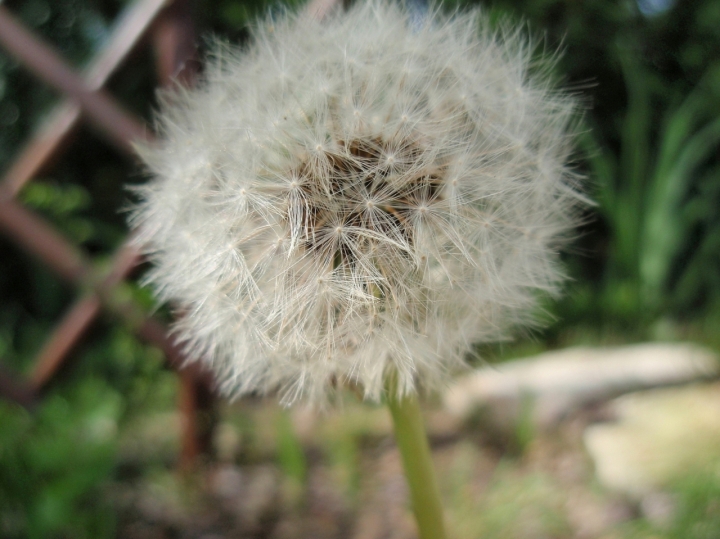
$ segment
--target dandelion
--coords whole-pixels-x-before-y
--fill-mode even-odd
[[[478,12],[445,16],[435,11],[420,21],[405,9],[380,0],[372,0],[317,21],[302,15],[287,15],[259,23],[247,51],[219,45],[197,89],[175,91],[166,98],[158,120],[164,143],[141,151],[154,179],[139,190],[141,200],[132,217],[140,242],[153,265],[147,277],[161,299],[181,308],[184,314],[174,327],[190,352],[208,362],[223,392],[230,396],[279,390],[286,404],[301,399],[323,403],[341,383],[355,384],[368,399],[380,400],[391,376],[397,399],[444,384],[475,343],[507,338],[514,328],[532,323],[539,293],[555,293],[562,278],[556,251],[573,224],[578,197],[568,163],[576,100],[552,90],[546,75],[532,66],[533,49],[518,31],[493,31]]]
[[[557,264],[557,246],[572,225],[577,198],[566,162],[571,149],[569,124],[575,112],[575,100],[551,90],[545,78],[531,73],[532,50],[518,32],[493,32],[477,12],[449,17],[432,13],[420,26],[405,10],[389,3],[372,1],[319,21],[300,15],[262,22],[255,30],[252,45],[245,51],[219,46],[198,89],[176,91],[166,99],[158,120],[165,142],[141,151],[154,180],[138,190],[142,199],[131,220],[154,267],[147,276],[160,298],[181,308],[184,314],[175,329],[190,351],[209,362],[224,393],[233,396],[280,389],[286,402],[325,399],[339,381],[356,384],[370,400],[381,398],[387,371],[396,371],[400,395],[443,384],[475,343],[506,338],[513,328],[530,323],[539,291],[554,293],[562,277]]]

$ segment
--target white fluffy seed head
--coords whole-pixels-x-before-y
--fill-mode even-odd
[[[371,0],[319,22],[293,14],[258,25],[248,51],[219,46],[201,84],[194,90],[178,90],[167,99],[159,120],[164,142],[141,152],[154,178],[139,190],[141,200],[131,217],[140,242],[154,265],[147,278],[161,298],[184,310],[175,330],[192,354],[205,358],[228,396],[280,390],[285,401],[324,401],[339,381],[357,384],[368,398],[379,399],[387,372],[396,370],[401,394],[438,386],[458,368],[474,343],[503,339],[515,327],[532,323],[538,292],[555,292],[562,277],[556,262],[559,242],[573,226],[578,197],[568,165],[576,106],[574,99],[551,90],[547,80],[531,72],[531,48],[518,32],[493,32],[478,12],[450,16],[433,13],[421,23],[401,7],[379,0]]]

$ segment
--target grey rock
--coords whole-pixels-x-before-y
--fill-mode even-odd
[[[444,395],[445,408],[456,417],[466,418],[478,408],[489,403],[501,403],[505,409],[522,409],[516,403],[529,398],[534,402],[534,419],[540,424],[553,423],[578,406],[635,390],[679,384],[716,377],[720,372],[717,356],[707,349],[688,343],[650,343],[614,348],[572,348],[487,367],[460,378]]]
[[[609,405],[617,418],[616,422],[591,425],[584,432],[584,443],[594,462],[598,479],[603,486],[623,493],[639,501],[689,474],[715,469],[720,460],[720,383],[707,383],[674,388],[656,389],[629,394],[614,400]],[[646,500],[648,517],[653,518],[663,512],[654,510],[660,505]]]

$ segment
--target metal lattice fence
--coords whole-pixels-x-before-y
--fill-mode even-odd
[[[75,127],[82,121],[88,122],[121,152],[134,154],[132,141],[150,141],[154,137],[144,122],[122,108],[103,87],[117,69],[134,49],[149,44],[155,48],[160,84],[192,84],[194,77],[195,34],[187,0],[137,0],[123,12],[104,48],[99,51],[82,73],[75,71],[51,48],[21,24],[6,7],[0,5],[0,46],[41,81],[63,94],[65,99],[50,113],[49,119],[13,161],[0,182],[0,232],[38,260],[78,291],[78,297],[52,331],[33,362],[29,376],[21,377],[0,365],[0,396],[30,408],[40,399],[42,391],[72,357],[72,352],[104,311],[127,326],[141,339],[160,348],[165,355],[168,365],[177,371],[180,381],[180,403],[183,430],[180,462],[183,467],[191,466],[197,456],[209,449],[212,423],[207,412],[212,406],[209,376],[192,363],[188,364],[160,321],[150,316],[122,290],[126,280],[142,260],[129,238],[114,253],[109,269],[101,271],[90,255],[64,237],[39,215],[21,205],[17,198],[21,189],[62,152],[74,150],[67,142]]]
[[[152,141],[153,135],[149,127],[118,104],[103,87],[134,49],[149,44],[156,50],[158,80],[163,85],[179,84],[192,85],[196,75],[195,32],[188,0],[136,0],[121,15],[111,36],[82,73],[75,71],[50,47],[21,24],[6,7],[0,5],[0,46],[40,80],[63,95],[64,99],[49,115],[50,120],[26,145],[5,173],[0,183],[0,232],[76,289],[79,296],[52,331],[34,360],[29,376],[21,377],[5,368],[0,357],[0,396],[30,408],[41,398],[42,391],[72,357],[72,352],[102,313],[109,313],[128,327],[141,339],[162,349],[168,365],[181,377],[179,405],[182,419],[181,467],[190,468],[198,456],[209,451],[213,426],[211,377],[187,359],[169,336],[166,327],[123,292],[126,280],[142,260],[129,237],[114,253],[109,269],[101,270],[89,254],[66,238],[41,217],[21,204],[16,197],[22,188],[62,152],[74,150],[67,142],[74,128],[82,121],[87,121],[119,151],[134,156],[133,142]],[[336,4],[335,0],[312,0],[305,9],[313,16],[321,18]]]

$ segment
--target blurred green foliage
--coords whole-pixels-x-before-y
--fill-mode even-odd
[[[55,394],[48,397],[32,415],[7,403],[0,403],[0,505],[0,535],[9,539],[25,537],[41,539],[50,537],[101,538],[114,536],[114,515],[101,490],[102,483],[112,472],[114,465],[114,440],[123,399],[120,393],[111,389],[104,381],[89,377],[77,382],[71,393],[65,395]]]
[[[664,111],[656,138],[650,108],[651,102],[645,69],[635,61],[624,60],[624,71],[629,93],[628,109],[622,123],[622,138],[619,156],[603,150],[597,140],[590,142],[590,170],[598,185],[598,198],[600,209],[610,228],[613,249],[608,259],[603,285],[606,305],[617,316],[619,306],[631,314],[657,315],[665,310],[691,306],[692,302],[705,293],[714,292],[711,285],[717,280],[716,268],[697,259],[698,251],[687,251],[694,231],[700,224],[713,219],[716,209],[707,204],[707,193],[697,188],[703,171],[705,182],[720,182],[719,170],[711,162],[720,144],[720,119],[711,109],[713,101],[708,82],[720,83],[719,72],[708,73],[695,89],[677,106]],[[715,242],[720,229],[713,227],[704,231],[703,242]],[[684,285],[673,291],[671,285],[680,282]],[[683,253],[691,258],[681,262]]]
[[[569,88],[578,87],[578,94],[589,102],[585,118],[586,131],[577,167],[587,174],[592,196],[598,203],[569,262],[576,285],[559,310],[560,326],[581,323],[598,326],[618,326],[639,332],[664,315],[686,320],[718,309],[720,266],[718,208],[720,128],[720,6],[715,2],[630,2],[590,0],[581,3],[551,0],[496,0],[492,5],[509,9],[528,20],[535,31],[542,31],[551,49],[560,44],[565,49],[558,66]],[[643,14],[655,5],[655,14]]]
[[[649,538],[666,539],[714,539],[720,536],[720,478],[717,471],[708,470],[707,473],[690,475],[674,483],[670,489],[669,500],[673,507],[672,512],[666,522],[651,522],[643,518],[628,523],[621,527],[622,539],[645,539]]]
[[[711,539],[720,536],[720,479],[716,472],[702,475],[694,475],[686,478],[674,487],[677,507],[668,535],[668,539]]]
[[[523,20],[547,50],[564,49],[555,66],[562,85],[576,93],[585,106],[583,142],[577,156],[577,169],[588,176],[590,195],[596,202],[567,262],[572,280],[566,298],[548,309],[558,319],[544,335],[551,343],[581,328],[620,328],[632,340],[661,318],[717,320],[720,310],[720,56],[720,4],[714,0],[668,1],[666,10],[647,15],[661,0],[486,0],[483,4],[493,16]],[[31,413],[8,404],[0,404],[0,537],[112,537],[115,519],[103,499],[103,486],[118,476],[118,428],[149,410],[172,406],[172,397],[157,387],[169,388],[158,351],[138,343],[128,331],[100,322],[36,411]],[[22,191],[20,201],[49,220],[64,236],[105,260],[126,233],[122,211],[130,200],[123,186],[143,180],[134,161],[113,151],[96,133],[84,127],[76,134],[67,154]],[[77,294],[8,240],[0,237],[0,362],[24,373],[51,329]],[[73,65],[81,67],[106,43],[118,14],[129,4],[129,0],[8,0],[3,4],[61,52]],[[0,50],[0,172],[6,170],[24,142],[41,124],[58,97]],[[277,4],[266,0],[198,0],[193,3],[201,50],[213,34],[238,42],[246,41],[248,23]],[[143,48],[110,80],[109,89],[132,112],[149,119],[154,102],[154,56]],[[307,471],[305,457],[287,422],[280,421],[277,434],[281,440],[279,457],[286,474],[302,482]],[[328,445],[332,460],[353,471],[347,479],[350,491],[358,484],[358,436],[349,434]],[[687,519],[717,531],[716,517],[697,516],[688,508]],[[488,515],[488,530],[514,520],[514,514]],[[136,298],[148,306],[148,294],[134,289]],[[525,489],[542,499],[542,489],[528,484]],[[519,427],[521,446],[533,435]],[[464,0],[447,0],[448,7],[472,3]],[[495,496],[516,496],[497,490]]]
[[[458,445],[452,469],[447,479],[452,501],[449,510],[449,528],[452,536],[473,539],[499,539],[560,538],[570,537],[570,528],[562,509],[563,503],[561,491],[551,478],[541,473],[522,474],[507,461],[500,462],[494,470],[487,488],[481,496],[474,492],[469,479],[476,473],[477,463],[482,460],[476,446],[465,442]]]
[[[76,366],[52,387],[35,410],[28,411],[10,403],[0,402],[0,537],[15,538],[49,538],[53,537],[92,538],[113,537],[115,519],[104,488],[118,473],[117,441],[120,429],[133,416],[167,406],[167,402],[158,402],[158,388],[164,385],[163,379],[168,375],[162,368],[162,357],[159,351],[140,345],[131,333],[119,328],[104,328],[104,338],[94,340],[78,350]],[[0,338],[4,351],[8,351],[7,341]]]
[[[306,483],[308,463],[302,445],[295,432],[288,410],[283,410],[278,414],[277,423],[277,449],[278,453],[277,458],[279,466],[283,472],[296,487],[304,487]]]

